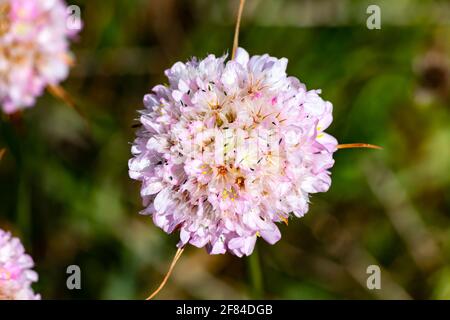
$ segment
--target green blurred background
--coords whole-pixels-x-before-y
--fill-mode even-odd
[[[332,188],[328,193],[313,195],[310,212],[303,219],[290,219],[289,226],[281,225],[282,239],[274,247],[258,241],[258,256],[240,259],[230,255],[210,256],[202,249],[189,247],[181,259],[169,283],[157,298],[235,299],[248,298],[286,299],[450,299],[450,115],[449,111],[450,1],[403,0],[399,1],[340,1],[248,0],[243,19],[240,44],[252,54],[268,54],[289,59],[288,73],[299,78],[309,89],[321,88],[325,99],[333,102],[335,119],[329,131],[342,143],[365,142],[382,145],[384,150],[343,150],[336,153]],[[39,99],[36,108],[26,111],[21,119],[1,118],[0,147],[7,147],[7,152],[0,165],[0,226],[20,237],[34,258],[41,280],[33,287],[46,299],[142,299],[158,286],[175,252],[178,235],[167,235],[153,225],[150,217],[140,216],[139,184],[128,177],[127,167],[138,109],[142,109],[142,97],[156,84],[166,82],[162,72],[177,61],[211,53],[221,55],[231,50],[238,0],[140,0],[82,1],[73,0],[69,3],[81,6],[84,29],[73,47],[78,62],[63,87],[75,98],[89,125],[74,111],[48,94]],[[82,271],[82,291],[66,289],[66,267],[73,264],[79,265]],[[381,7],[382,30],[368,30],[366,9],[370,3]],[[374,264],[382,268],[381,290],[368,290],[366,268]]]

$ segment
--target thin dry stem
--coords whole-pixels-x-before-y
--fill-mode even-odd
[[[176,253],[173,259],[169,269],[167,273],[159,287],[148,297],[147,296],[146,300],[150,300],[153,298],[163,289],[167,282],[177,262],[181,256],[184,250],[184,248],[179,248]]]
[[[90,124],[83,112],[79,109],[74,101],[74,100],[66,90],[62,87],[58,85],[48,85],[47,89],[55,98],[59,99],[65,103],[67,105],[75,110],[81,117],[84,121],[87,127],[90,128]]]
[[[241,19],[245,3],[245,0],[240,0],[236,25],[235,30],[233,46],[232,55],[232,60],[234,59],[239,42],[239,33],[241,21]]]
[[[61,86],[57,85],[50,85],[47,87],[50,93],[55,97],[61,100],[65,103],[72,108],[73,108],[78,111],[76,108],[76,106],[74,101],[72,98]]]
[[[1,161],[3,157],[6,152],[6,150],[7,149],[4,148],[0,149],[0,159]]]
[[[344,149],[361,148],[366,148],[373,149],[382,150],[383,148],[379,146],[365,143],[353,143],[349,144],[339,144],[337,147],[337,149]]]

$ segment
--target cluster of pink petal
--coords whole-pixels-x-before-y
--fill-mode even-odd
[[[34,265],[31,257],[25,253],[23,246],[18,238],[12,238],[11,234],[0,229],[0,300],[39,300],[41,296],[34,293],[31,287],[32,283],[37,281],[38,277],[37,273],[31,269]]]
[[[141,193],[145,208],[142,213],[152,215],[154,223],[168,233],[180,230],[179,248],[188,243],[198,247],[206,247],[210,254],[221,254],[227,251],[239,256],[252,254],[257,237],[261,237],[271,244],[278,241],[281,235],[276,223],[288,219],[290,215],[301,217],[308,211],[309,194],[328,191],[331,181],[329,169],[334,165],[333,155],[338,141],[323,131],[332,123],[332,104],[321,99],[319,90],[308,91],[298,78],[286,76],[287,58],[279,59],[266,55],[250,57],[244,49],[239,48],[233,61],[211,55],[200,61],[195,59],[186,63],[179,62],[166,72],[169,82],[168,86],[158,85],[144,99],[145,109],[141,111],[140,121],[142,125],[132,146],[133,157],[129,162],[130,177],[142,182]],[[232,142],[237,138],[241,143]]]
[[[5,113],[13,113],[21,109],[32,107],[35,103],[36,97],[40,96],[47,85],[56,85],[67,77],[71,60],[69,48],[69,37],[75,34],[77,30],[70,30],[66,27],[67,17],[66,6],[63,0],[0,0],[0,10],[3,14],[0,24],[0,105]]]

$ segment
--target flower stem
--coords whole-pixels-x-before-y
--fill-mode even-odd
[[[370,144],[364,143],[352,143],[350,144],[339,144],[337,147],[337,149],[342,149],[361,148],[365,148],[376,149],[380,150],[383,149],[382,147]]]
[[[263,291],[263,283],[261,267],[259,255],[258,250],[256,244],[253,253],[249,256],[248,261],[248,265],[250,277],[252,288],[252,292],[251,294],[253,299],[262,299],[264,294]]]
[[[90,129],[90,123],[86,116],[79,107],[78,107],[73,98],[64,88],[59,85],[48,85],[47,89],[51,95],[65,103],[66,105],[75,110],[85,123],[86,127]]]
[[[148,297],[147,296],[146,300],[150,300],[156,296],[164,287],[168,280],[178,260],[181,256],[184,250],[184,248],[179,248],[176,253],[173,259],[169,269],[167,273],[159,287]]]
[[[233,46],[232,55],[232,61],[234,58],[238,47],[239,39],[239,32],[241,20],[242,15],[245,3],[245,0],[240,0],[236,25],[235,30]]]

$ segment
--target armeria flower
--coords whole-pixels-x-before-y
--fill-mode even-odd
[[[34,264],[32,258],[26,254],[23,246],[18,238],[11,237],[11,234],[0,229],[0,300],[40,300],[40,295],[34,293],[31,287],[32,283],[37,281],[38,277],[37,273],[31,269]]]
[[[299,80],[286,74],[287,58],[278,59],[267,55],[250,57],[244,49],[238,48],[234,59],[227,61],[225,56],[217,58],[213,54],[200,61],[195,59],[186,63],[177,62],[166,73],[170,85],[158,85],[144,99],[145,109],[141,111],[140,121],[142,125],[132,147],[133,158],[129,161],[130,177],[142,182],[141,194],[145,208],[142,213],[152,215],[154,223],[168,233],[180,230],[180,248],[189,243],[198,247],[206,247],[210,254],[222,254],[228,251],[238,256],[250,255],[259,236],[272,245],[282,237],[276,224],[292,216],[301,217],[307,212],[310,194],[328,191],[331,181],[329,169],[334,165],[333,154],[337,149],[337,140],[323,131],[332,123],[332,104],[320,98],[320,90],[308,90]]]
[[[65,2],[61,0],[0,0],[0,103],[5,113],[13,113],[21,109],[32,107],[35,103],[36,97],[40,96],[48,85],[56,85],[67,77],[72,59],[69,50],[69,37],[74,35],[78,31],[66,28],[67,15]]]

